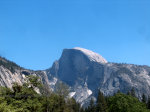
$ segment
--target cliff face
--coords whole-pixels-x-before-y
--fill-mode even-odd
[[[26,76],[31,75],[35,75],[39,77],[40,77],[41,81],[42,79],[43,84],[50,85],[50,84],[49,80],[45,71],[37,71],[29,70],[25,69],[10,61],[4,58],[0,57],[0,86],[4,86],[10,88],[12,88],[13,83],[18,82],[16,83],[23,84],[25,82]]]
[[[16,82],[20,84],[22,84],[24,81],[24,75],[21,75],[20,72],[17,72],[13,73],[8,69],[2,66],[0,66],[0,84],[1,86],[5,86],[9,88],[11,88],[13,83]]]
[[[140,97],[144,93],[149,96],[150,90],[150,67],[146,66],[140,66],[129,64],[123,64],[111,63],[107,62],[104,58],[96,53],[93,52],[82,48],[74,48],[72,49],[65,49],[62,54],[61,58],[53,64],[52,68],[50,68],[48,74],[47,72],[48,77],[49,75],[55,77],[60,80],[61,80],[70,86],[72,91],[71,91],[70,95],[74,97],[76,100],[82,104],[86,103],[86,101],[92,97],[96,97],[99,88],[105,95],[111,95],[120,90],[120,91],[125,93],[133,88],[134,88],[136,92],[138,97]]]
[[[110,95],[119,90],[124,93],[126,93],[133,88],[134,88],[138,97],[142,97],[141,96],[143,93],[147,95],[149,95],[150,89],[150,67],[146,66],[140,66],[128,64],[124,64],[108,63],[104,68],[104,72],[103,83],[100,87],[100,88],[104,93],[106,95]]]
[[[70,89],[70,96],[73,97],[79,102],[83,105],[87,103],[90,99],[91,97],[96,98],[98,90],[100,89],[105,95],[111,95],[118,91],[119,90],[124,93],[126,93],[133,88],[134,88],[138,97],[140,98],[143,93],[147,95],[149,95],[150,91],[150,67],[146,66],[142,66],[130,64],[120,64],[107,62],[103,57],[98,54],[86,49],[80,48],[75,48],[71,49],[65,49],[62,54],[61,58],[57,61],[54,62],[53,66],[49,69],[42,71],[35,71],[29,70],[22,68],[15,64],[5,59],[0,57],[0,84],[1,86],[5,86],[11,88],[13,83],[17,82],[21,84],[24,82],[26,74],[27,75],[36,75],[40,77],[43,83],[44,84],[48,85],[52,90],[54,89],[57,82],[59,80],[69,85]]]

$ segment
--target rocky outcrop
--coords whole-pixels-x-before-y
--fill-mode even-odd
[[[124,64],[110,63],[106,61],[103,57],[98,54],[83,48],[74,48],[72,49],[65,49],[62,54],[61,58],[53,64],[52,68],[49,69],[47,73],[49,77],[49,75],[55,77],[69,85],[72,89],[71,93],[70,93],[76,100],[82,104],[84,104],[91,97],[96,97],[97,93],[99,89],[106,95],[111,95],[118,91],[119,90],[122,92],[126,93],[133,88],[134,88],[138,97],[140,97],[144,93],[148,96],[150,92],[150,67],[146,66],[141,66],[130,64]]]
[[[7,88],[12,88],[13,83],[17,82],[17,83],[22,85],[25,81],[26,80],[26,76],[31,75],[35,75],[39,77],[40,77],[40,80],[41,78],[43,84],[50,86],[50,83],[48,78],[47,75],[46,71],[37,71],[29,70],[25,69],[10,61],[4,58],[0,57],[0,86],[9,87]]]
[[[8,69],[4,68],[6,67],[0,66],[0,85],[3,86],[10,88],[11,88],[13,83],[16,82],[20,84],[22,84],[24,82],[24,78],[25,76],[20,74],[20,72],[17,72],[13,73]]]

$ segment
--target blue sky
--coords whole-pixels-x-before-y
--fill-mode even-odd
[[[0,55],[9,59],[26,68],[32,69],[36,70],[49,68],[55,60],[59,59],[64,48],[82,47],[88,49],[92,50],[100,54],[110,62],[129,63],[145,65],[150,65],[150,0],[0,0]]]

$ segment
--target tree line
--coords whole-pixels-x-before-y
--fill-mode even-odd
[[[67,87],[65,84],[61,83],[57,85],[56,84],[57,88],[54,93],[50,91],[47,86],[43,86],[40,81],[38,77],[34,76],[28,76],[26,82],[22,85],[17,84],[19,83],[14,83],[12,89],[11,89],[4,87],[0,87],[0,112],[150,112],[150,98],[147,99],[145,95],[143,93],[142,100],[139,100],[136,96],[134,89],[133,89],[126,94],[124,94],[119,91],[115,94],[112,96],[104,96],[102,92],[100,90],[97,97],[97,100],[91,99],[90,102],[89,106],[86,108],[81,107],[81,106],[75,99],[67,97],[68,96]],[[40,94],[37,92],[39,87]]]
[[[150,100],[149,98],[147,102],[145,95],[143,93],[142,100],[139,100],[136,96],[136,94],[133,87],[131,90],[132,91],[127,92],[127,94],[124,94],[119,91],[112,96],[104,96],[102,92],[100,91],[99,91],[97,99],[98,100],[94,103],[93,99],[91,99],[90,104],[85,110],[85,112],[150,112]]]

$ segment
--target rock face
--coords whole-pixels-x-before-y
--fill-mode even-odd
[[[2,66],[0,66],[0,85],[3,86],[10,88],[11,88],[13,83],[16,82],[20,84],[22,84],[23,81],[24,83],[24,75],[19,75],[21,74],[16,72],[14,73],[13,73],[9,70],[5,68]]]
[[[40,77],[41,81],[42,79],[43,84],[47,85],[51,85],[50,84],[49,80],[45,71],[38,71],[28,70],[23,68],[8,60],[1,57],[0,58],[0,86],[9,87],[7,88],[12,88],[13,83],[18,82],[16,83],[23,84],[25,82],[26,76],[31,75],[35,75],[39,77]]]
[[[136,93],[136,94],[140,99],[142,94],[149,95],[150,91],[150,67],[146,66],[142,66],[130,64],[120,64],[107,62],[102,56],[89,50],[81,48],[74,48],[72,49],[64,49],[61,58],[57,61],[54,62],[53,66],[49,69],[42,71],[35,71],[29,70],[22,68],[15,64],[7,60],[0,57],[0,84],[1,86],[5,86],[11,88],[13,82],[17,82],[21,84],[23,83],[26,75],[36,75],[40,77],[44,84],[48,85],[52,90],[54,89],[57,82],[61,81],[69,85],[70,89],[70,96],[73,97],[79,102],[83,105],[84,105],[90,101],[91,97],[96,98],[98,90],[100,89],[105,95],[111,95],[118,91],[119,90],[124,93],[126,93],[133,88],[135,89]]]
[[[75,48],[71,49],[64,49],[64,50],[60,59],[53,64],[52,68],[49,69],[47,73],[48,76],[53,76],[69,85],[72,89],[70,95],[72,96],[79,102],[83,105],[88,101],[86,100],[96,96],[99,88],[105,95],[111,95],[120,90],[120,91],[125,93],[133,88],[134,88],[138,97],[140,97],[144,93],[149,96],[150,90],[150,67],[146,66],[141,66],[129,64],[124,64],[110,63],[106,61],[103,57],[98,54],[83,48]]]
[[[98,62],[99,63],[103,63],[103,64],[108,62],[100,55],[94,52],[83,48],[76,47],[72,49],[75,50],[82,52],[90,61]]]

